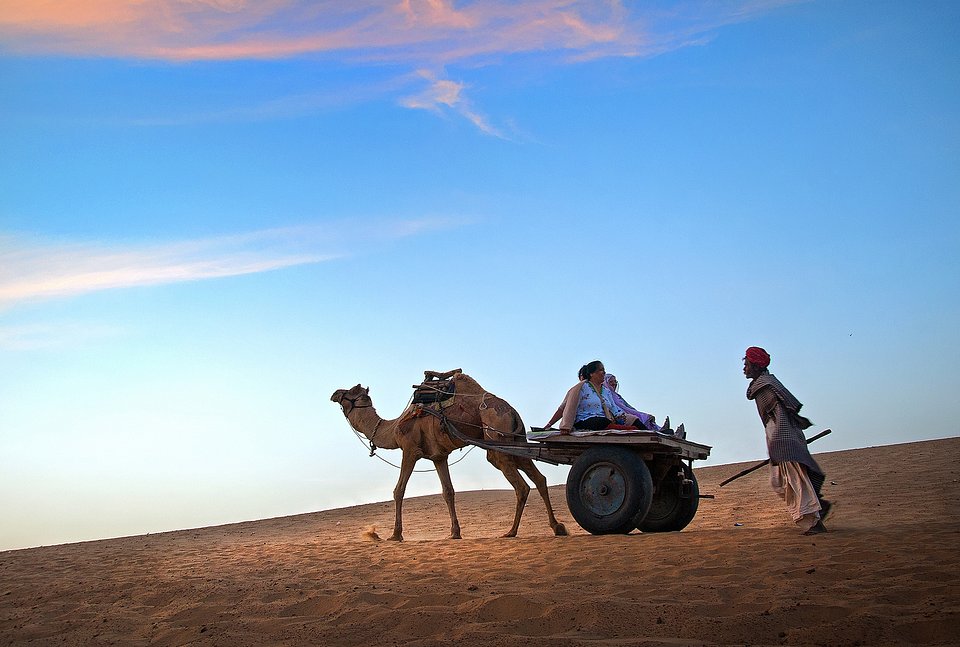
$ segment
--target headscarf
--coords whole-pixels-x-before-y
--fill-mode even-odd
[[[747,349],[745,354],[747,361],[762,368],[766,368],[770,362],[770,355],[763,348],[752,346]]]

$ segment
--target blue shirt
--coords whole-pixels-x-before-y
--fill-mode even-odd
[[[581,387],[575,420],[577,422],[594,417],[605,417],[605,413],[601,401],[601,396],[606,404],[609,410],[617,420],[622,420],[625,412],[618,406],[614,402],[611,396],[611,391],[607,388],[600,386],[599,395],[590,382],[584,382]]]

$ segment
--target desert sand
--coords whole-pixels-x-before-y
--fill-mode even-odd
[[[552,537],[539,498],[531,495],[518,539],[498,538],[511,525],[513,491],[460,492],[457,498],[464,540],[447,540],[448,517],[440,495],[409,499],[404,506],[404,543],[377,541],[366,534],[372,525],[385,537],[392,527],[393,503],[388,502],[225,526],[0,553],[0,645],[448,645],[820,645],[959,645],[960,631],[960,437],[941,440],[815,454],[829,476],[823,493],[835,502],[825,535],[802,537],[769,487],[765,468],[719,489],[718,482],[752,463],[696,469],[702,493],[717,497],[703,500],[694,522],[680,533],[591,536],[578,527],[566,509],[563,485],[551,487],[553,501],[572,536]],[[391,497],[393,474],[384,472],[384,499]]]

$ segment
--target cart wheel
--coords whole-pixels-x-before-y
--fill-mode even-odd
[[[676,469],[670,477],[663,480],[660,487],[654,495],[652,503],[647,514],[636,526],[643,532],[658,532],[679,531],[688,525],[692,520],[697,512],[699,501],[699,490],[697,482],[692,470],[687,464],[681,464],[684,476],[689,483],[685,486]]]
[[[636,527],[634,519],[643,515],[651,504],[653,490],[652,477],[645,463],[637,453],[621,447],[599,446],[584,451],[572,465],[566,481],[566,496],[569,510],[581,527],[593,534],[619,534],[628,533]]]

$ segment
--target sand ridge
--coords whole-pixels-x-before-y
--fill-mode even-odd
[[[404,506],[405,543],[374,541],[363,534],[372,525],[388,531],[392,526],[393,502],[209,528],[0,553],[0,645],[445,645],[454,642],[469,645],[955,645],[960,644],[960,438],[816,454],[828,477],[825,494],[837,502],[825,535],[803,538],[792,525],[761,470],[719,489],[716,484],[751,463],[697,469],[701,490],[717,498],[703,501],[695,521],[682,533],[592,536],[580,529],[566,510],[563,485],[550,488],[559,515],[571,531],[571,537],[553,537],[539,501],[528,504],[518,539],[499,539],[512,520],[513,492],[508,490],[457,493],[464,540],[446,540],[450,524],[440,495],[410,499]]]

